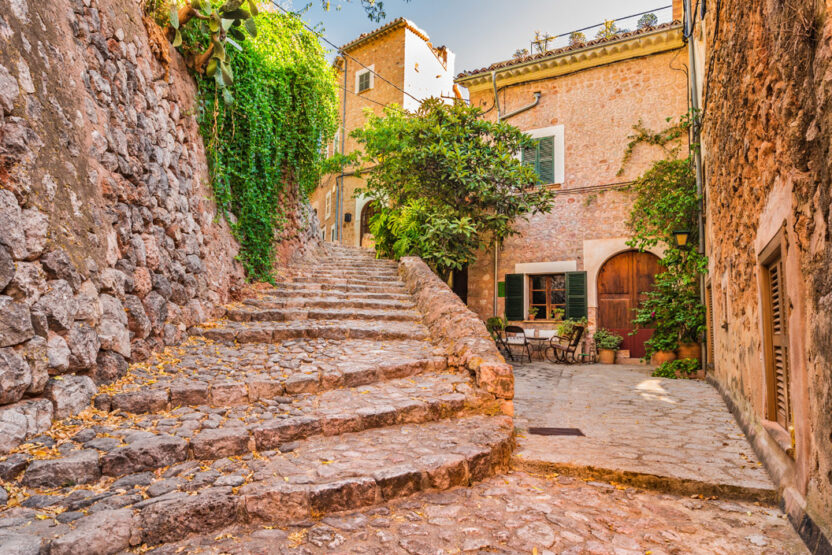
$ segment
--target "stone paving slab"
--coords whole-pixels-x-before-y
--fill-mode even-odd
[[[192,554],[332,554],[336,553],[438,555],[460,553],[539,554],[614,554],[618,555],[691,553],[698,554],[803,554],[807,551],[781,511],[751,503],[681,497],[566,477],[544,477],[518,472],[493,478],[469,488],[458,488],[445,492],[420,494],[377,507],[310,520],[300,526],[282,528],[269,526],[235,526],[149,551],[155,555]]]
[[[190,330],[191,335],[204,337],[217,341],[244,343],[264,343],[288,339],[311,338],[341,339],[416,340],[426,340],[430,337],[427,330],[421,323],[390,321],[376,322],[371,320],[351,319],[341,320],[296,320],[284,322],[238,322],[223,320],[195,327]]]
[[[260,306],[254,308],[244,307],[234,307],[227,309],[226,316],[229,320],[238,322],[310,320],[347,320],[362,319],[376,321],[404,321],[417,322],[421,317],[419,312],[412,309],[408,309],[400,306],[390,310],[347,307],[340,306],[336,308],[268,308]]]
[[[519,434],[516,461],[521,468],[554,471],[619,481],[682,493],[699,493],[772,502],[776,500],[776,489],[718,392],[705,382],[693,380],[674,380],[651,377],[649,367],[617,365],[556,365],[548,363],[515,365],[516,392],[515,405]],[[579,428],[586,437],[531,435],[527,430],[532,427]]]
[[[219,459],[208,464],[197,461],[179,462],[157,472],[140,472],[115,480],[105,477],[95,483],[48,490],[11,488],[15,503],[0,514],[0,554],[22,536],[37,542],[37,548],[45,547],[45,541],[57,539],[65,553],[86,553],[90,531],[122,525],[128,529],[116,536],[121,545],[109,545],[109,554],[144,542],[150,545],[178,540],[189,533],[200,533],[243,522],[257,522],[271,526],[285,526],[341,510],[354,510],[418,492],[467,485],[507,469],[513,438],[511,418],[477,415],[436,422],[390,426],[381,429],[342,434],[336,442],[327,437],[315,437],[286,446],[283,453],[275,450]]]
[[[367,299],[353,298],[340,298],[328,295],[318,295],[310,297],[290,298],[277,298],[273,296],[263,296],[258,298],[246,299],[239,308],[250,307],[265,309],[302,307],[307,308],[328,308],[336,305],[341,308],[355,308],[385,310],[399,309],[410,310],[415,308],[414,303],[408,300]]]

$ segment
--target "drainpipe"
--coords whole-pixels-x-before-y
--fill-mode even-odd
[[[701,139],[699,120],[697,116],[693,122],[691,130],[692,140],[697,146],[694,152],[694,163],[695,167],[697,196],[699,197],[697,216],[698,232],[698,253],[705,255],[705,242],[703,188],[703,172],[700,143]],[[694,31],[694,15],[692,9],[691,0],[684,0],[685,16],[685,33],[689,56],[689,91],[691,99],[691,105],[698,116],[699,102],[697,86],[696,65],[696,60],[692,42],[692,38]],[[707,368],[707,340],[701,340],[701,353],[703,368]],[[700,301],[705,304],[705,282],[704,275],[699,275]]]
[[[542,95],[540,91],[534,93],[535,99],[532,103],[506,114],[502,114],[499,99],[497,84],[497,77],[498,73],[496,69],[492,73],[492,82],[494,94],[494,100],[497,111],[497,119],[498,123],[535,107],[539,104]],[[498,317],[498,269],[500,244],[497,240],[494,247],[494,269],[493,276],[494,280],[493,297],[493,316]]]
[[[347,89],[347,59],[343,52],[340,53],[344,63],[343,72],[343,93],[342,116],[341,145],[341,153],[342,157],[341,164],[341,172],[336,195],[336,218],[335,222],[338,242],[343,246],[342,215],[341,217],[342,210],[345,173],[343,158],[345,151],[346,121]]]

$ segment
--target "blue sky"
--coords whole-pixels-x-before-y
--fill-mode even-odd
[[[429,34],[434,45],[446,45],[456,53],[456,72],[484,67],[494,62],[510,58],[516,49],[527,48],[536,29],[556,36],[579,28],[599,23],[606,19],[612,19],[669,5],[671,0],[412,0],[383,0],[388,22],[400,16],[410,19]],[[323,9],[320,0],[293,0],[294,9],[303,8],[308,1],[314,2],[303,16],[307,23],[320,26],[331,41],[340,46],[361,34],[381,25],[368,20],[358,0],[332,0],[329,13]],[[655,12],[662,23],[670,19],[670,9]],[[635,28],[636,19],[621,22],[620,27]]]

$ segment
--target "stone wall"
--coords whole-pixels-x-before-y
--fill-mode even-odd
[[[87,406],[97,385],[122,377],[130,361],[143,360],[151,351],[183,339],[187,327],[202,320],[227,299],[230,287],[244,277],[234,258],[238,248],[212,202],[207,166],[195,118],[195,85],[175,51],[169,73],[154,59],[137,0],[2,0],[0,14],[0,406],[0,454],[28,436],[42,431],[55,418],[71,415]]]
[[[828,156],[832,132],[832,5],[808,0],[793,2],[725,0],[709,4],[703,39],[708,48],[703,143],[705,152],[707,237],[710,262],[709,281],[713,295],[714,379],[733,405],[783,492],[786,508],[810,548],[821,550],[822,532],[832,539],[832,300],[832,239],[830,227],[832,204],[832,159]],[[768,398],[762,328],[760,254],[780,229],[785,229],[786,245],[784,256],[788,318],[787,322],[795,450],[789,454],[789,431],[778,433],[767,408]]]
[[[435,339],[446,348],[451,366],[467,368],[475,377],[477,385],[498,398],[507,401],[506,411],[510,413],[510,402],[514,396],[514,384],[513,369],[505,361],[483,323],[435,273],[419,257],[402,257],[399,266],[399,273],[408,290],[413,297],[426,325]]]

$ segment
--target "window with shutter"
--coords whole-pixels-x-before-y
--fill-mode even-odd
[[[782,426],[787,429],[790,424],[789,376],[788,355],[788,339],[786,335],[786,319],[784,298],[782,258],[778,257],[776,260],[767,265],[770,330],[770,383],[769,388],[771,399],[770,405],[773,410],[771,416]]]
[[[506,291],[505,308],[506,319],[512,321],[524,320],[525,316],[524,297],[524,274],[509,274],[505,276],[505,287]]]
[[[538,176],[539,184],[547,185],[555,182],[555,136],[546,136],[538,139],[536,146],[523,149],[521,159],[523,165],[532,168]]]
[[[587,316],[588,312],[587,307],[587,276],[586,272],[567,272],[565,275],[566,279],[565,282],[566,296],[565,319],[578,320]]]
[[[707,323],[707,359],[708,367],[713,369],[715,357],[714,319],[714,313],[713,290],[712,285],[708,284],[706,288],[706,301]]]

